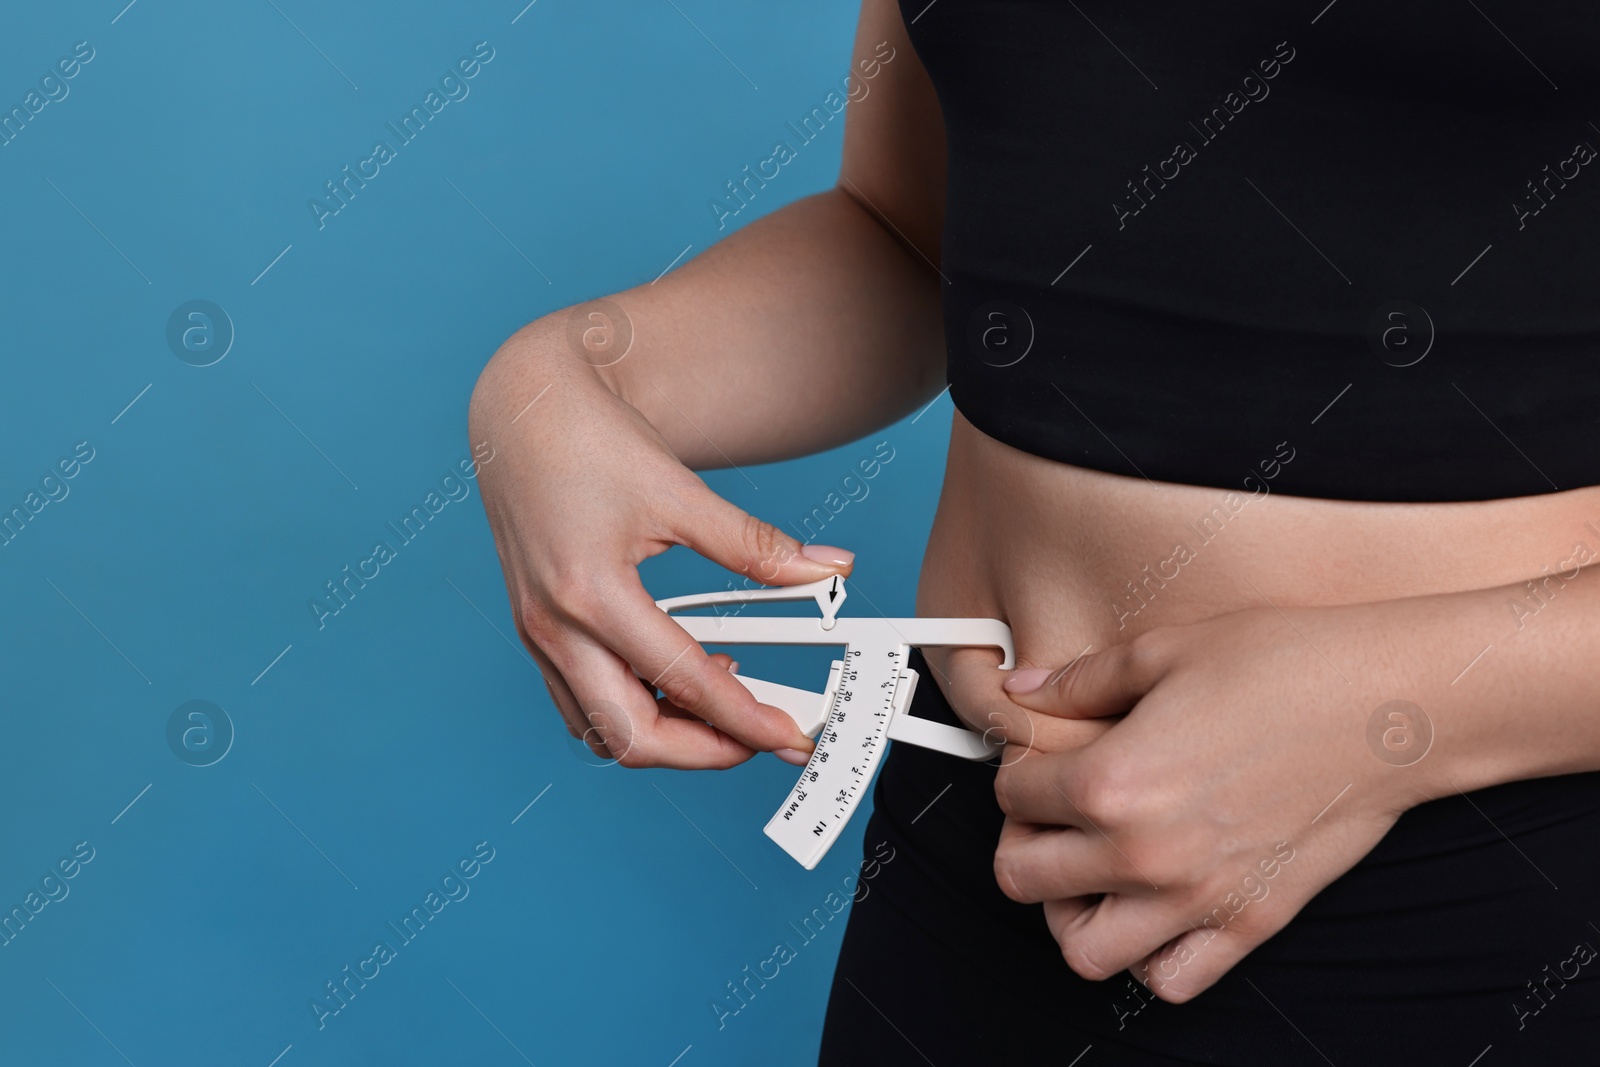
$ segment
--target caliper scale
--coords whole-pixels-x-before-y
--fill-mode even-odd
[[[1014,653],[1009,627],[997,620],[972,618],[838,618],[838,612],[847,595],[845,580],[835,577],[803,585],[687,595],[656,602],[664,612],[760,601],[815,600],[822,617],[767,617],[724,614],[675,618],[696,642],[713,644],[844,645],[844,658],[832,662],[826,687],[820,693],[741,675],[734,676],[761,702],[784,710],[817,746],[786,801],[764,828],[767,835],[809,871],[820,862],[865,796],[889,739],[976,761],[992,759],[1001,749],[983,734],[912,716],[908,709],[920,678],[906,663],[911,647],[993,647],[1003,652],[1002,668],[1013,667]]]

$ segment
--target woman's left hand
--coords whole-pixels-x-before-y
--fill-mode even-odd
[[[1076,720],[1127,714],[1083,747],[1054,752],[1009,744],[995,791],[1007,818],[994,863],[1000,888],[1015,901],[1043,903],[1048,924],[1074,972],[1098,981],[1128,969],[1162,999],[1179,1003],[1197,995],[1290,921],[1313,896],[1371,851],[1405,809],[1451,791],[1439,760],[1418,762],[1432,737],[1425,721],[1395,699],[1428,701],[1438,691],[1431,679],[1417,691],[1418,619],[1379,605],[1247,610],[1195,624],[1155,629],[1055,671],[1016,671],[1005,684],[1014,702],[1034,711]]]

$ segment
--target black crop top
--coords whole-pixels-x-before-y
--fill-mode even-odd
[[[902,0],[901,12],[941,102],[948,142],[948,191],[941,269],[952,401],[980,431],[1021,450],[1085,467],[1164,481],[1377,502],[1467,500],[1540,494],[1600,483],[1600,106],[1600,4],[1515,5],[1501,0],[1251,0],[1229,4],[1094,0]]]

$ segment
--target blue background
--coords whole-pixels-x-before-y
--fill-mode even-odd
[[[107,1064],[615,1063],[693,1065],[812,1062],[844,915],[720,1029],[711,1003],[857,868],[866,809],[816,872],[805,872],[760,833],[797,773],[766,755],[726,774],[596,767],[574,748],[515,634],[476,483],[320,632],[306,604],[469,454],[464,413],[478,371],[505,336],[540,314],[651,279],[723,237],[706,202],[836,86],[847,69],[856,10],[844,2],[766,7],[707,1],[314,5],[302,0],[101,0],[9,7],[0,34],[0,110],[10,110],[82,39],[96,55],[0,154],[4,223],[0,510],[10,511],[82,440],[95,456],[0,554],[6,774],[0,776],[0,912],[20,905],[55,861],[88,840],[96,855],[0,954],[0,1063]],[[821,538],[859,552],[856,613],[908,614],[942,466],[951,408],[944,398],[924,417],[806,461],[706,475],[710,485],[747,509],[787,526],[812,510],[883,439],[896,457]],[[397,958],[320,1031],[309,1002],[426,895],[448,868],[486,839],[496,856]],[[495,58],[320,231],[306,202],[379,138],[481,39]],[[179,760],[165,733],[174,708],[197,698],[222,706],[237,733],[224,759],[203,768]],[[168,316],[197,298],[224,308],[236,335],[225,359],[196,368],[168,348]],[[739,224],[835,181],[842,124],[835,122],[738,217]],[[657,597],[724,587],[725,573],[677,549],[645,567]],[[741,655],[748,672],[819,689],[815,654]]]

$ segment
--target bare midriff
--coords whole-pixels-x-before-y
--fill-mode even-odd
[[[1600,551],[1600,486],[1501,500],[1443,503],[1377,503],[1295,497],[1274,491],[1266,476],[1230,489],[1164,483],[1073,466],[1021,452],[981,433],[955,413],[945,480],[922,571],[918,615],[999,617],[1012,627],[1020,666],[1062,666],[1086,650],[1101,650],[1152,628],[1193,622],[1248,608],[1338,605],[1502,586],[1572,569],[1578,543]],[[1517,625],[1509,594],[1506,625]],[[929,654],[936,667],[948,664],[945,656]]]

